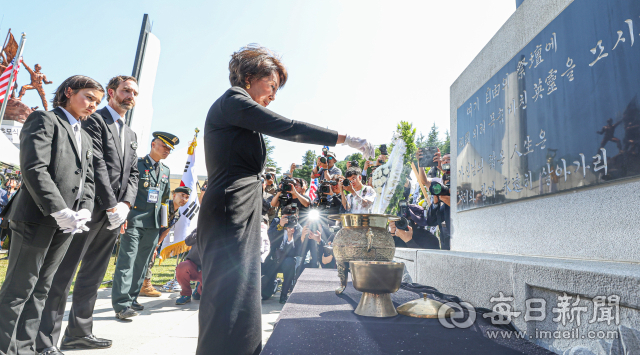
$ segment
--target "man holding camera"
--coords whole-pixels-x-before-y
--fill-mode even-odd
[[[294,279],[296,263],[295,257],[300,256],[302,247],[302,228],[298,222],[297,209],[295,206],[285,206],[282,211],[282,216],[274,218],[270,226],[268,232],[272,251],[263,265],[263,300],[265,297],[264,290],[273,284],[273,280],[278,272],[282,272],[284,277],[280,299],[281,304],[286,303],[291,286]]]
[[[263,176],[262,177],[263,188],[262,199],[262,214],[268,219],[268,223],[270,223],[276,215],[276,208],[271,205],[271,201],[272,202],[276,193],[275,177],[276,172],[275,168],[271,167],[267,167]]]
[[[430,189],[429,190],[433,197],[433,202],[429,207],[427,214],[427,225],[432,226],[438,226],[440,229],[440,249],[445,250],[450,250],[450,194],[449,190],[450,182],[450,154],[445,154],[442,158],[439,149],[434,155],[433,161],[438,163],[437,169],[431,169],[428,176],[425,174],[424,169],[420,169],[418,180]],[[435,177],[439,170],[442,174],[442,178]],[[420,150],[417,154],[418,161],[421,157]]]
[[[376,197],[376,192],[372,187],[363,185],[362,182],[362,171],[358,166],[347,170],[345,177],[339,185],[341,188],[341,200],[343,208],[349,213],[371,213],[372,208]],[[346,196],[345,191],[349,191],[350,195]]]
[[[310,198],[305,193],[304,183],[302,179],[298,178],[292,178],[286,175],[282,180],[276,194],[271,201],[271,207],[285,207],[294,203],[296,203],[299,209],[301,215],[306,216],[306,213],[310,205]]]
[[[312,172],[311,180],[317,178],[321,181],[325,180],[326,181],[332,180],[333,177],[342,175],[342,171],[334,165],[337,161],[336,158],[335,153],[329,151],[325,148],[323,148],[323,156],[317,158],[317,163]]]

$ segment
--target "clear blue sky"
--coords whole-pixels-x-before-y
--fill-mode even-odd
[[[185,144],[172,155],[182,155],[172,167],[181,170],[186,143],[191,139],[195,127],[202,128],[209,107],[229,86],[227,67],[230,53],[249,43],[259,43],[280,53],[290,75],[287,84],[269,108],[289,118],[306,121],[370,139],[375,144],[388,143],[398,121],[407,119],[426,135],[434,121],[442,133],[449,128],[449,87],[515,10],[515,0],[405,1],[372,0],[368,1],[323,0],[316,1],[38,1],[5,1],[0,8],[0,36],[3,40],[9,27],[15,35],[26,31],[28,39],[23,56],[29,66],[39,63],[52,84],[45,87],[50,101],[57,86],[67,77],[76,74],[89,75],[104,84],[114,75],[131,73],[143,14],[148,13],[153,21],[153,33],[160,39],[162,48],[153,99],[154,115],[152,130],[163,130],[177,134]],[[320,147],[275,140],[275,160],[283,167],[299,161],[306,149],[319,151]],[[41,106],[37,92],[31,90],[22,101],[31,106]],[[21,86],[29,82],[28,72],[21,70],[18,81]],[[340,159],[352,152],[347,147],[335,148]],[[148,145],[141,142],[141,150]]]

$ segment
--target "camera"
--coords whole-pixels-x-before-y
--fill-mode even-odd
[[[326,148],[322,148],[322,156],[320,157],[320,161],[322,164],[326,164],[327,163],[327,159],[328,149]]]
[[[429,186],[429,191],[432,195],[439,196],[450,196],[450,192],[449,185],[451,183],[447,183],[444,185],[437,182],[432,182],[430,188]]]
[[[445,184],[448,188],[450,185],[450,169],[451,171],[450,163],[444,163],[446,164],[442,164],[443,177],[443,181],[445,181]]]
[[[288,217],[288,221],[285,225],[284,227],[287,228],[294,228],[298,223],[298,217],[294,215],[292,215]]]
[[[381,144],[383,145],[380,145],[379,149],[382,155],[388,155],[387,148],[386,144]]]
[[[408,206],[406,201],[401,201],[399,202],[400,214],[400,220],[395,222],[396,228],[399,229],[407,231],[409,230],[408,225],[409,225],[408,216]]]
[[[274,178],[273,174],[269,173],[267,173],[266,175],[265,173],[265,178],[266,180],[270,180]]]
[[[320,184],[319,189],[320,195],[324,195],[322,194],[328,195],[332,194],[332,190],[331,187],[333,186],[337,186],[338,182],[331,180],[323,180]]]
[[[281,191],[287,193],[292,191],[293,187],[295,184],[295,180],[292,178],[288,176],[287,176],[281,179],[282,188],[281,186]]]
[[[359,162],[357,160],[353,160],[349,162],[351,167],[359,167]]]
[[[296,215],[298,211],[297,205],[296,203],[292,203],[291,205],[292,215],[288,216],[288,220],[284,227],[287,228],[294,228],[298,223],[298,216]]]
[[[344,187],[346,187],[350,186],[351,183],[349,179],[345,178],[343,181],[343,183],[342,183]]]
[[[450,163],[442,164],[443,177],[442,178],[444,185],[437,182],[432,183],[429,189],[432,195],[441,196],[439,195],[446,196],[450,196]]]

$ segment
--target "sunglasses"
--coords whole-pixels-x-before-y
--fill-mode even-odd
[[[335,158],[331,157],[328,157],[328,160],[332,160]]]

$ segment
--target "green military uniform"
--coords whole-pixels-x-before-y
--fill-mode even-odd
[[[137,297],[140,291],[148,265],[155,247],[158,243],[161,219],[162,202],[170,198],[170,169],[160,162],[155,162],[148,155],[139,159],[137,164],[140,174],[136,199],[127,218],[128,224],[127,229],[121,239],[113,282],[112,295],[112,304],[116,313],[128,308]],[[153,136],[159,138],[166,144],[166,140],[156,136],[157,132]],[[167,144],[172,150],[174,145]]]

